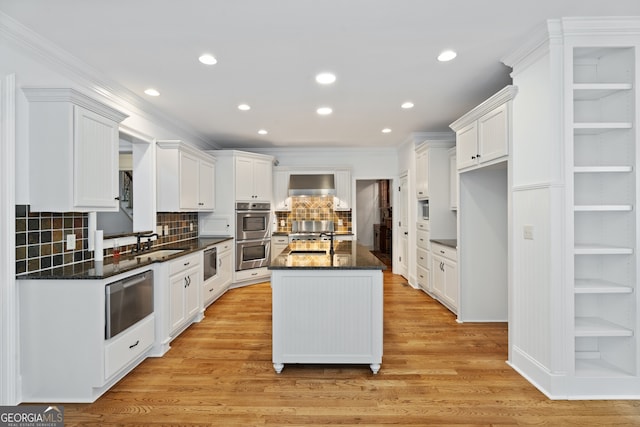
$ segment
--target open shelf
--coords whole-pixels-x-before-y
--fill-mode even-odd
[[[616,212],[633,211],[633,205],[577,205],[579,206],[574,206],[574,210],[577,212]]]
[[[575,370],[576,376],[585,377],[628,377],[632,375],[611,364],[597,357],[585,357],[577,352],[575,363]]]
[[[633,336],[633,331],[629,329],[608,321],[604,319],[596,317],[575,317],[575,337],[626,337]]]
[[[593,174],[602,173],[629,173],[633,171],[633,166],[575,166],[574,169],[574,173],[595,173]]]
[[[633,293],[633,288],[621,284],[599,279],[575,279],[575,286],[574,290],[576,294],[586,294],[609,293],[607,294],[616,293]]]
[[[623,247],[617,247],[604,245],[594,244],[582,244],[578,245],[575,245],[574,252],[575,255],[626,255],[633,254],[634,252],[633,248]]]
[[[595,135],[607,132],[614,130],[627,129],[631,129],[633,126],[631,122],[578,122],[573,124],[574,130],[575,135]]]
[[[578,83],[573,85],[574,93],[574,100],[596,100],[601,99],[622,91],[632,90],[633,85],[629,83]]]

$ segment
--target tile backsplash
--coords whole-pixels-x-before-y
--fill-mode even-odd
[[[290,212],[276,212],[277,224],[277,231],[282,232],[291,232],[291,225],[292,221],[307,220],[334,220],[335,232],[351,232],[352,228],[351,211],[333,211],[333,197],[313,196],[310,197],[292,197],[292,207]],[[279,224],[284,221],[284,227]],[[342,225],[338,224],[342,221]]]
[[[16,229],[16,274],[30,273],[93,260],[94,252],[88,250],[88,214],[73,212],[62,213],[40,212],[31,212],[29,205],[16,205],[15,225]],[[198,213],[157,213],[157,226],[168,226],[169,234],[155,241],[153,246],[158,246],[198,238]],[[72,250],[65,249],[68,234],[76,234],[76,248]],[[104,263],[110,263],[112,251],[109,247],[104,253]],[[123,253],[129,252],[133,246],[120,246]]]

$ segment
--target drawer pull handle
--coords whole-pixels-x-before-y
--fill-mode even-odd
[[[188,266],[190,263],[191,262],[187,262],[182,264],[185,266]]]
[[[443,254],[446,252],[441,250],[439,251]]]
[[[131,349],[135,347],[139,344],[139,340],[138,340],[133,344],[128,347]]]

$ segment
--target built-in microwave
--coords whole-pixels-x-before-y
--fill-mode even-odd
[[[420,211],[420,216],[422,220],[429,220],[429,200],[421,200],[423,201],[419,201]]]

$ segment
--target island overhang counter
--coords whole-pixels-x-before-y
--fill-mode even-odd
[[[380,368],[383,350],[383,271],[387,267],[366,248],[351,241],[335,242],[335,254],[330,254],[329,241],[313,242],[292,242],[270,265],[271,274],[273,338],[272,336],[273,366],[277,373],[281,372],[285,363],[340,364],[368,364],[375,375]]]

